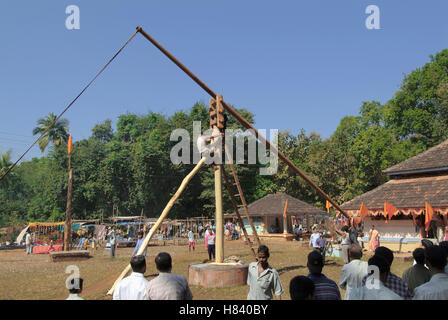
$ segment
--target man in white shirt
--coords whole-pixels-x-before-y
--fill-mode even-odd
[[[111,230],[108,234],[110,246],[110,258],[114,258],[115,257],[116,241],[116,234],[115,229],[113,226]]]
[[[70,293],[67,299],[65,300],[85,300],[78,295],[82,292],[83,286],[83,279],[81,278],[72,278],[67,284],[68,287],[69,285],[69,293]]]
[[[203,134],[203,133],[200,134],[197,140],[197,146],[199,151],[201,155],[201,157],[203,157],[205,152],[207,151],[210,152],[210,149],[208,145],[207,147],[207,142],[210,142],[212,138],[213,139],[223,135],[222,134],[218,132],[216,133],[208,136]]]
[[[146,272],[146,258],[142,255],[132,256],[130,263],[133,271],[131,275],[121,280],[117,285],[114,291],[113,296],[113,300],[148,300],[147,292],[147,288],[148,282],[144,277],[144,273]]]
[[[413,300],[448,300],[448,275],[444,270],[447,263],[447,257],[445,252],[443,248],[439,246],[433,245],[435,246],[428,247],[425,251],[426,263],[432,275],[430,281],[423,284],[414,289],[414,296]]]
[[[156,256],[155,261],[156,267],[159,272],[159,276],[150,281],[147,286],[147,298],[150,300],[192,300],[193,296],[191,292],[187,281],[185,277],[181,275],[171,274],[172,264],[172,260],[170,255],[165,252],[161,252]]]
[[[352,289],[346,297],[346,300],[403,300],[403,298],[391,290],[387,288],[384,284],[390,271],[390,266],[387,260],[383,256],[375,255],[368,260],[368,266],[375,266],[379,272],[379,280],[378,278],[378,274],[373,273],[367,280],[366,284],[361,287]],[[371,282],[373,277],[373,284]]]
[[[32,253],[31,236],[29,232],[30,231],[27,231],[25,239],[26,249],[26,254],[30,254]]]
[[[194,252],[195,248],[195,236],[192,230],[190,228],[187,235],[188,237],[188,243],[189,241],[188,245],[189,251],[190,253],[191,247]]]
[[[345,300],[349,295],[351,290],[362,286],[362,281],[363,277],[367,274],[368,265],[366,261],[361,261],[362,255],[362,250],[360,246],[355,244],[351,244],[349,252],[350,262],[344,265],[341,272],[339,284],[340,288],[345,290]]]
[[[321,237],[320,236],[319,232],[317,232],[317,228],[313,228],[313,233],[310,237],[309,246],[314,248],[315,249],[319,249],[319,247],[316,241],[318,241],[316,240]]]

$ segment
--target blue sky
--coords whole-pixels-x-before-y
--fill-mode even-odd
[[[262,129],[289,129],[295,134],[303,127],[307,133],[314,131],[326,138],[334,131],[342,117],[357,114],[362,101],[378,100],[384,104],[397,91],[405,74],[429,61],[429,56],[447,47],[448,33],[448,2],[444,0],[397,0],[391,1],[335,0],[277,0],[163,0],[155,1],[43,0],[37,1],[7,0],[0,2],[0,153],[12,148],[12,160],[16,160],[34,140],[31,133],[38,119],[51,112],[59,114],[96,73],[133,33],[139,24],[217,93],[221,93],[226,101],[238,107],[244,107],[256,114],[256,127]],[[150,111],[172,114],[176,111],[189,109],[196,101],[208,101],[209,96],[145,39],[138,34],[105,72],[64,115],[70,122],[70,130],[75,141],[89,137],[93,126],[109,118],[115,123],[118,116],[127,112],[143,115]],[[365,27],[366,7],[372,4],[380,8],[380,30],[369,30]],[[67,30],[65,8],[76,4],[80,10],[80,30]],[[43,155],[36,145],[24,159]]]

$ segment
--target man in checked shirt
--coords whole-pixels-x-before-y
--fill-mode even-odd
[[[396,275],[391,272],[389,272],[387,276],[386,282],[384,284],[385,286],[403,298],[403,299],[410,300],[411,296],[409,288],[406,282],[402,279]],[[379,255],[383,257],[387,260],[390,268],[394,258],[393,253],[391,250],[383,246],[375,248],[375,255]],[[369,275],[366,275],[362,280],[362,285],[364,286]]]

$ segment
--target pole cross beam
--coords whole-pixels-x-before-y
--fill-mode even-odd
[[[298,168],[282,153],[274,146],[262,135],[243,117],[235,110],[222,100],[222,104],[227,111],[232,115],[247,129],[251,129],[255,134],[256,138],[266,145],[272,151],[277,151],[279,158],[288,166],[301,177],[314,189],[323,197],[327,200],[340,212],[348,219],[350,218],[345,211],[322,190],[304,173]],[[190,77],[194,81],[209,94],[212,98],[217,99],[217,94],[212,90],[178,60],[169,52],[164,48],[154,39],[150,35],[144,31],[142,27],[138,26],[136,30],[155,46]]]

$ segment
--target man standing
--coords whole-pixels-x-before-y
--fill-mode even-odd
[[[159,272],[159,275],[147,284],[147,296],[149,300],[192,300],[193,296],[186,280],[184,276],[171,273],[172,267],[172,260],[169,254],[170,253],[162,252],[156,256],[155,261],[156,267]]]
[[[311,236],[310,237],[309,246],[313,248],[313,249],[317,249],[319,252],[319,247],[316,242],[320,235],[317,230],[317,228],[313,228],[312,230],[313,232]]]
[[[207,248],[208,252],[209,260],[213,259],[211,258],[215,259],[215,244],[216,236],[213,231],[213,230],[208,231],[211,232],[205,237],[205,241]]]
[[[439,246],[432,246],[425,249],[426,263],[432,275],[430,281],[414,289],[414,300],[448,300],[448,274],[446,274],[444,270],[447,263],[447,257],[444,249]]]
[[[379,279],[375,278],[373,280],[373,284],[369,282],[369,283],[358,288],[355,288],[349,292],[346,296],[346,300],[403,300],[403,298],[398,295],[394,292],[386,287],[385,284],[387,278],[390,270],[390,266],[387,260],[382,256],[376,254],[368,260],[368,266],[375,266],[379,273]],[[368,281],[372,281],[369,278],[374,276],[374,274],[369,277]]]
[[[192,230],[190,228],[187,235],[188,237],[188,243],[189,241],[188,245],[189,253],[192,247],[193,252],[195,249],[195,236]]]
[[[32,249],[31,236],[29,230],[27,230],[25,239],[26,249],[26,254],[30,254],[32,253]]]
[[[363,277],[367,275],[368,265],[366,261],[361,261],[362,255],[362,251],[361,247],[353,243],[350,247],[349,254],[350,262],[344,265],[341,272],[340,277],[339,284],[340,288],[346,290],[345,295],[346,300],[349,295],[351,290],[362,286],[362,281]]]
[[[114,291],[113,296],[113,300],[148,300],[147,292],[147,288],[148,282],[144,277],[144,273],[146,272],[146,261],[143,255],[132,256],[130,263],[133,271],[131,275],[121,280],[117,285]]]
[[[69,296],[65,299],[68,300],[84,300],[83,298],[78,295],[82,292],[83,286],[83,279],[81,278],[73,278],[66,284],[70,286],[69,291]]]
[[[323,259],[322,255],[316,250],[315,250],[308,254],[308,261],[307,266],[310,273],[307,277],[311,279],[314,283],[315,287],[315,300],[341,300],[340,292],[338,287],[336,283],[332,280],[327,278],[322,272],[324,266]]]
[[[430,224],[432,228],[434,236],[434,238],[436,238],[438,243],[439,243],[445,240],[445,222],[443,217],[440,213],[436,212],[435,212],[433,216]]]
[[[198,235],[200,239],[202,238],[203,228],[202,224],[201,222],[198,228]]]
[[[110,250],[110,258],[114,258],[115,257],[116,239],[116,234],[115,229],[113,226],[112,228],[108,235],[109,236]]]
[[[317,243],[318,248],[317,248],[321,254],[323,258],[323,262],[325,265],[325,256],[326,252],[325,248],[326,244],[326,239],[324,237],[322,232],[319,233],[319,237],[316,241],[316,245]]]
[[[277,270],[271,267],[268,262],[269,254],[268,246],[262,245],[257,249],[258,257],[257,261],[249,264],[248,270],[247,283],[249,286],[249,292],[246,300],[272,300],[274,294],[276,300],[281,300],[281,296],[284,291]]]
[[[410,300],[411,298],[409,288],[406,282],[402,279],[396,275],[389,271],[387,274],[387,278],[385,279],[384,284],[387,288],[391,290],[406,300]],[[375,255],[379,255],[386,259],[386,260],[389,265],[389,270],[390,270],[394,257],[392,251],[386,247],[381,246],[376,248]],[[362,281],[364,286],[368,276],[365,276]]]
[[[143,231],[139,231],[138,234],[138,238],[136,246],[132,254],[132,256],[135,256],[140,248],[144,241],[143,235],[144,235]],[[143,256],[147,257],[146,256],[147,249],[146,247],[143,253]]]
[[[341,237],[341,243],[342,255],[344,263],[345,264],[349,263],[350,262],[349,253],[350,244],[351,244],[349,236],[349,229],[346,225],[341,228],[341,231],[337,230],[336,226],[335,228],[335,232],[342,236]]]
[[[403,272],[403,279],[408,285],[412,297],[414,294],[414,289],[419,286],[427,282],[431,279],[431,274],[429,270],[425,266],[425,250],[422,248],[416,248],[413,252],[413,256],[416,264],[411,267]]]

